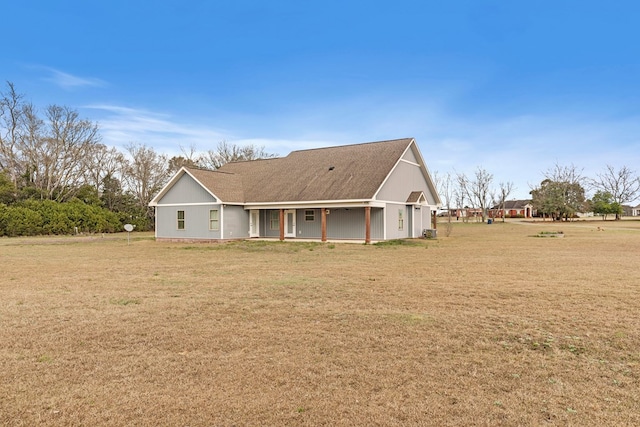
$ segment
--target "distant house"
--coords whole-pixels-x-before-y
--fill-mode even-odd
[[[337,240],[361,240],[367,242],[421,236],[424,229],[433,228],[436,211],[441,202],[422,156],[413,138],[295,151],[284,157],[229,163],[214,171],[182,167],[149,204],[156,210],[156,239],[161,240],[198,240],[209,241],[253,238]]]
[[[632,208],[631,207],[631,212],[630,216],[640,216],[640,204],[636,206]]]
[[[531,200],[510,200],[504,202],[504,210],[502,204],[491,207],[489,211],[489,216],[495,218],[499,218],[503,217],[503,209],[504,211],[504,216],[514,218],[514,217],[531,218],[536,215],[536,211],[533,207]]]
[[[465,207],[463,208],[450,208],[450,214],[452,217],[456,217],[456,219],[463,218],[463,219],[468,218],[482,218],[482,209],[476,208]]]
[[[637,214],[636,208],[629,205],[621,205],[622,209],[622,216],[638,216],[633,214],[635,210]]]

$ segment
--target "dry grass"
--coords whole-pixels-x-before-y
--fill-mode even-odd
[[[451,236],[412,244],[371,246],[344,244],[258,242],[209,245],[158,243],[141,234],[127,246],[126,237],[0,239],[0,425],[59,425],[221,425],[640,425],[640,223],[631,221],[600,223],[546,224],[455,224]],[[532,238],[541,231],[562,231],[565,238]]]

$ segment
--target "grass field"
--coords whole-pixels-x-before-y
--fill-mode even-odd
[[[221,426],[268,425],[598,425],[640,425],[640,221],[611,222],[455,224],[450,236],[395,244],[375,245],[265,242],[261,241],[220,244],[155,243],[150,235],[134,234],[129,246],[126,236],[0,239],[0,425]],[[535,237],[539,232],[563,231],[564,238]]]

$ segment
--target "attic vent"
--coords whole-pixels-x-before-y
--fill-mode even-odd
[[[329,169],[329,171],[331,171],[335,169],[335,166],[330,166]]]

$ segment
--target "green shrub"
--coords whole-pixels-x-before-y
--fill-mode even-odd
[[[0,230],[0,235],[12,237],[17,236],[30,236],[42,234],[42,217],[39,212],[34,211],[28,208],[20,206],[8,206],[3,209],[2,220],[0,220],[2,227]]]
[[[0,236],[26,236],[46,234],[52,235],[71,234],[78,232],[90,233],[113,232],[120,231],[123,225],[117,214],[99,206],[87,204],[76,199],[66,203],[61,203],[49,200],[37,200],[29,199],[11,206],[1,205],[0,212]]]

